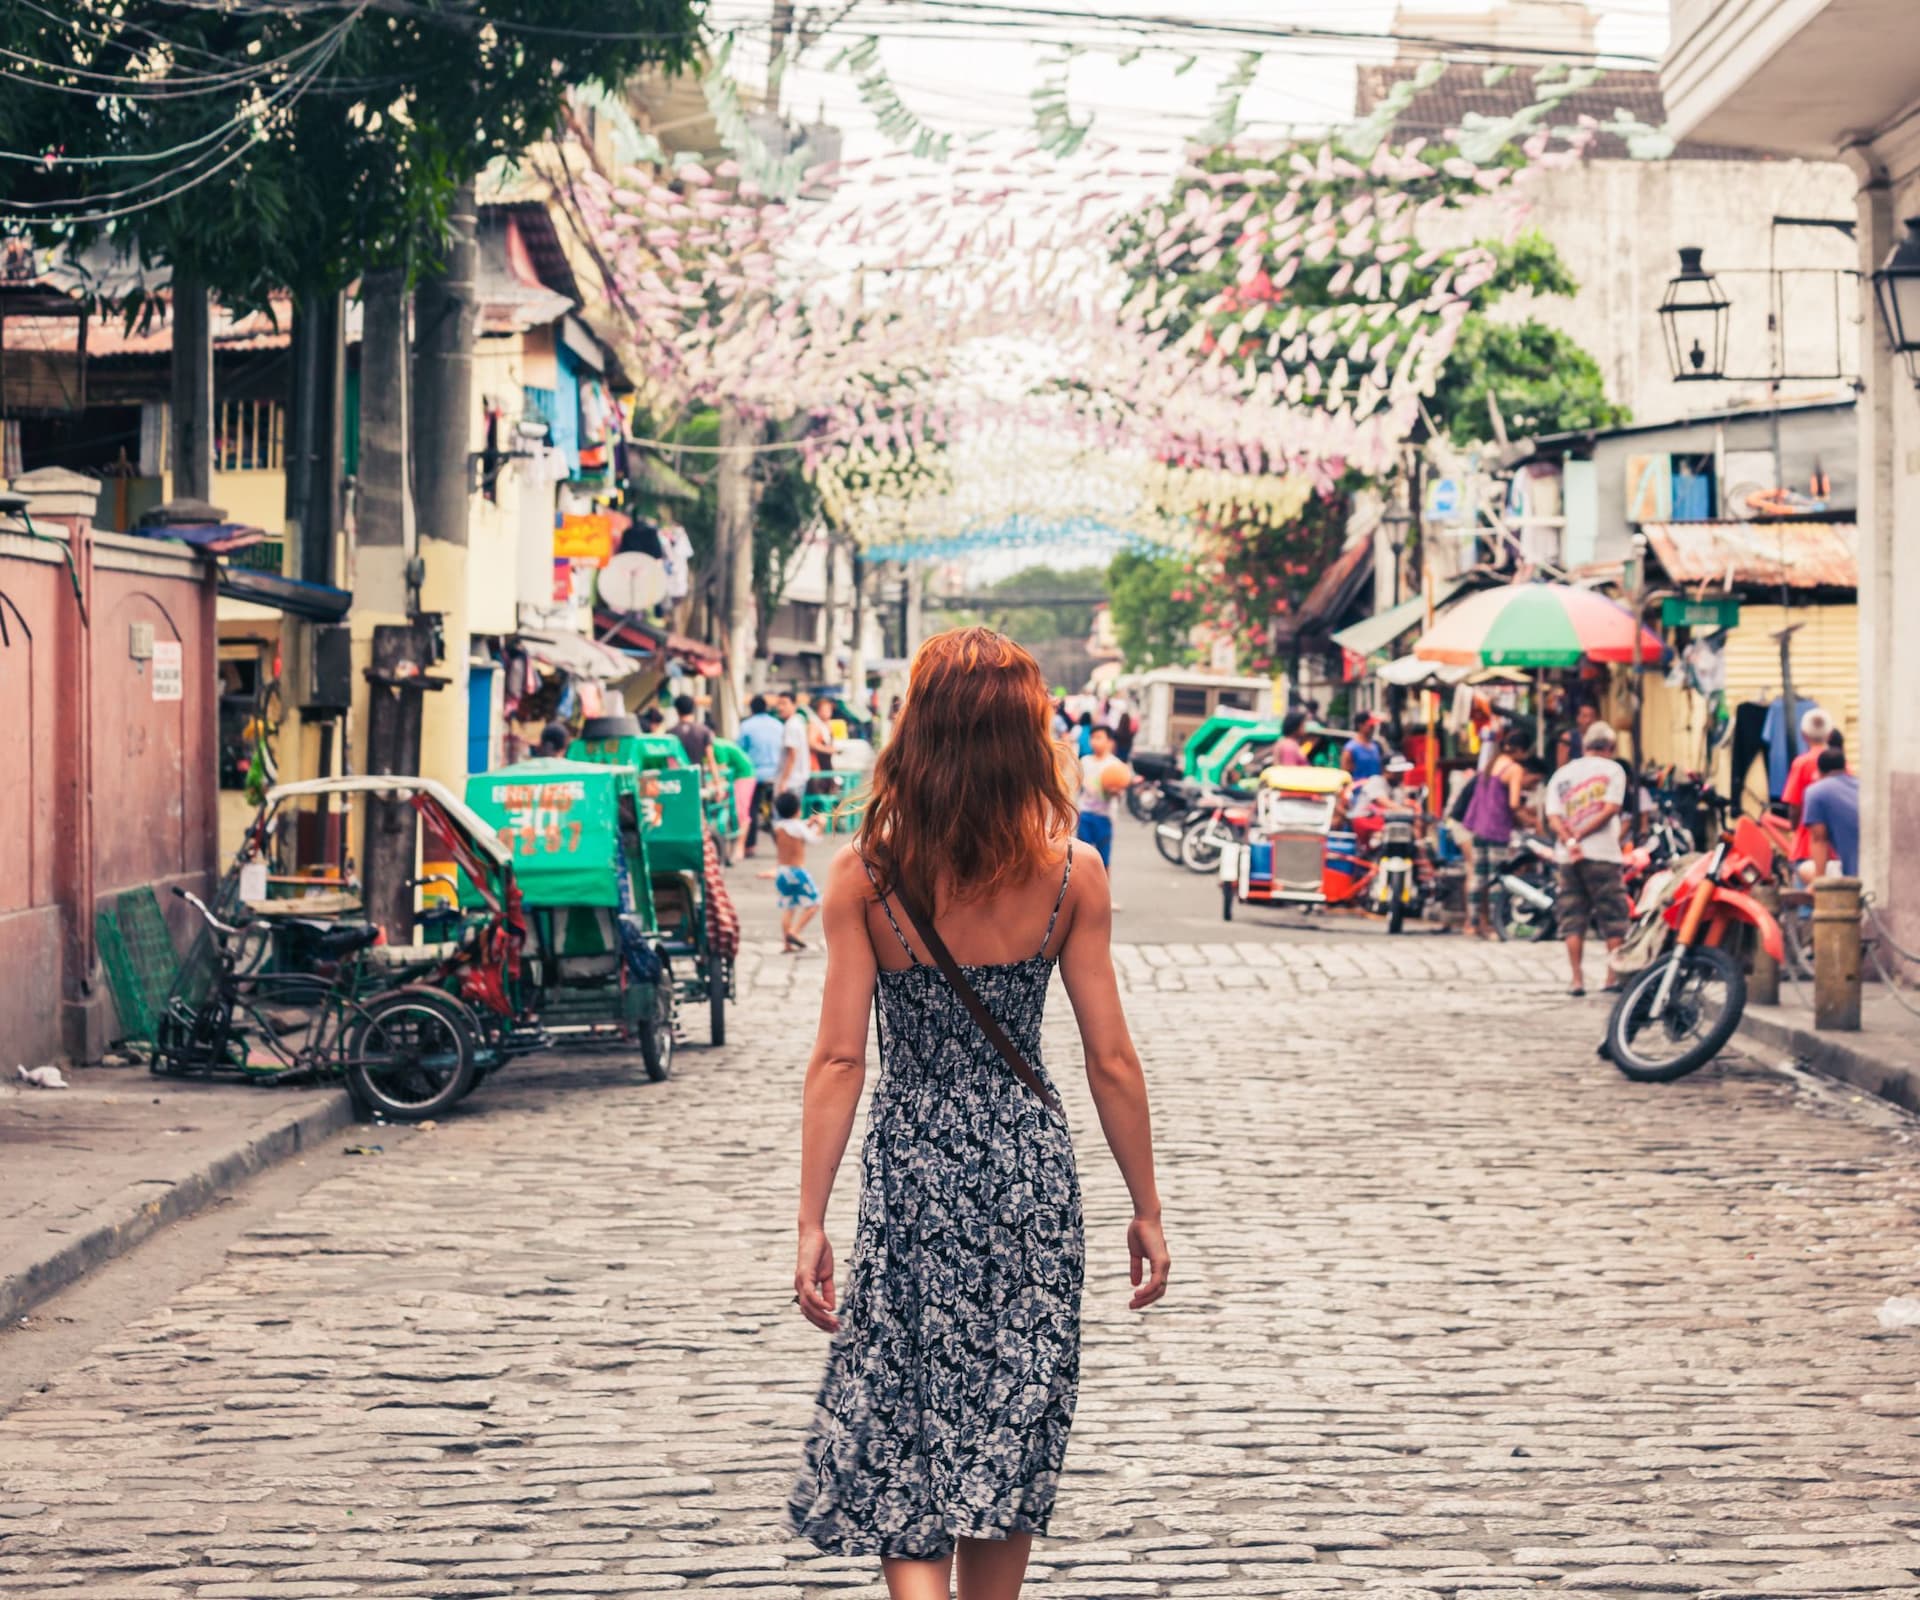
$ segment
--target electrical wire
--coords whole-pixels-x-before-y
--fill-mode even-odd
[[[89,225],[118,220],[168,202],[206,182],[246,154],[255,141],[250,137],[245,138],[221,159],[167,191],[125,206],[103,211],[32,216],[22,213],[41,212],[58,205],[94,205],[139,194],[171,178],[190,172],[214,151],[127,189],[108,194],[42,202],[0,202],[0,219],[12,215],[39,225]],[[290,95],[282,109],[289,109],[302,97],[311,83],[345,44],[346,28],[337,29],[329,52],[311,64],[303,76],[295,75],[258,109],[262,116],[283,96]],[[368,0],[361,0],[349,23],[365,11]]]

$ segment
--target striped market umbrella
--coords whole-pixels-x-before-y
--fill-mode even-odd
[[[1635,659],[1635,632],[1639,635],[1639,661],[1650,665],[1664,660],[1667,649],[1657,635],[1637,623],[1631,610],[1594,590],[1555,583],[1524,583],[1476,592],[1450,607],[1414,645],[1413,654],[1421,659],[1444,664],[1539,669],[1576,667],[1589,660],[1630,665]]]

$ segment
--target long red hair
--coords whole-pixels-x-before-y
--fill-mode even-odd
[[[1036,876],[1056,859],[1062,842],[1073,830],[1076,810],[1065,751],[1050,737],[1051,702],[1043,675],[1031,653],[985,626],[946,630],[925,641],[913,660],[904,706],[874,767],[857,844],[884,894],[906,883],[924,900],[980,898]]]

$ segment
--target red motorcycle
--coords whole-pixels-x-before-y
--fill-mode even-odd
[[[1745,817],[1711,851],[1665,881],[1649,879],[1641,898],[1640,918],[1621,955],[1653,956],[1626,977],[1609,1019],[1602,1051],[1627,1077],[1640,1082],[1671,1082],[1705,1065],[1726,1045],[1738,1024],[1746,1002],[1745,949],[1754,936],[1777,962],[1784,958],[1782,935],[1775,917],[1749,892],[1771,876],[1778,847],[1773,833]]]

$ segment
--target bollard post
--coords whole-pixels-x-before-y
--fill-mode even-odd
[[[1756,936],[1753,942],[1752,961],[1748,987],[1748,999],[1750,1003],[1772,1006],[1779,1004],[1780,976],[1779,965]],[[1778,886],[1768,883],[1755,890],[1755,899],[1778,921],[1781,909],[1781,898]]]
[[[1814,883],[1813,937],[1814,951],[1814,1026],[1827,1031],[1858,1031],[1861,1017],[1861,883],[1858,878],[1818,878]]]

